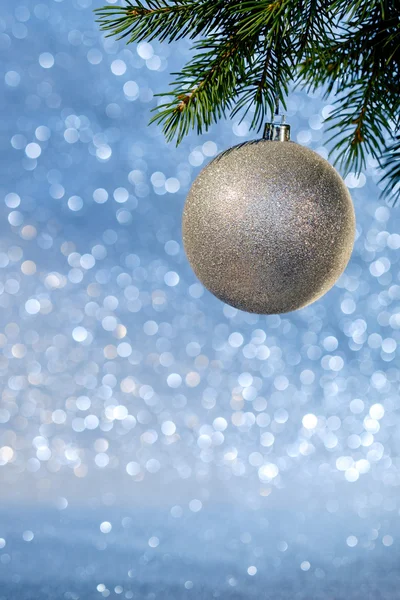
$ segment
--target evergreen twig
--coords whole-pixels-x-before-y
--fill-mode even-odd
[[[250,127],[259,131],[269,113],[273,113],[277,97],[284,107],[290,83],[314,90],[323,87],[326,91],[325,97],[335,97],[333,111],[327,119],[331,133],[332,152],[346,173],[351,170],[358,174],[365,167],[368,156],[376,159],[383,170],[382,180],[383,194],[394,203],[400,199],[400,5],[398,0],[244,0],[124,0],[125,6],[107,6],[96,10],[99,24],[108,36],[115,36],[130,43],[156,39],[169,43],[186,36],[193,41],[193,57],[176,76],[170,92],[156,95],[165,97],[165,102],[152,110],[156,112],[150,122],[160,123],[168,142],[175,138],[178,145],[193,127],[200,133],[207,130],[211,124],[227,114],[231,117],[241,113],[242,120],[251,109],[253,113]]]

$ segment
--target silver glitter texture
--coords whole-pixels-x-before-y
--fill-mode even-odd
[[[334,168],[317,153],[294,142],[274,142],[260,139],[235,146],[220,154],[204,168],[194,182],[186,201],[183,214],[183,242],[188,259],[196,275],[209,291],[225,303],[247,312],[262,314],[286,313],[306,306],[315,301],[328,291],[345,269],[352,251],[355,235],[355,215],[350,195],[344,182]]]

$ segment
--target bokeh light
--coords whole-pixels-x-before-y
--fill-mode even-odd
[[[92,11],[97,3],[87,0],[5,3],[0,19],[0,52],[2,59],[1,191],[0,286],[0,599],[34,597],[89,598],[259,598],[266,592],[274,599],[393,598],[398,585],[399,495],[399,346],[400,342],[399,211],[381,204],[377,163],[371,159],[360,177],[351,172],[345,180],[354,200],[357,218],[357,238],[352,259],[336,286],[318,302],[296,313],[267,317],[244,313],[218,301],[197,281],[185,258],[181,236],[181,215],[185,197],[195,176],[219,151],[258,135],[249,129],[251,119],[222,121],[200,136],[193,132],[177,147],[166,143],[159,127],[147,125],[152,107],[191,51],[187,38],[170,45],[154,41],[128,46],[99,33]],[[332,109],[331,101],[296,90],[289,96],[287,115],[295,140],[327,157],[325,118]]]

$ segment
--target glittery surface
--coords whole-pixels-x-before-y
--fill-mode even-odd
[[[205,167],[195,181],[186,201],[183,218],[183,241],[188,258],[198,278],[212,293],[225,302],[244,311],[267,314],[285,313],[305,306],[318,299],[331,288],[345,269],[352,251],[355,235],[355,219],[353,206],[348,190],[340,176],[328,162],[311,150],[293,142],[270,142],[262,139],[237,146],[221,154]]]
[[[173,73],[188,59],[190,41],[184,39],[174,44],[144,43],[129,46],[100,34],[91,10],[107,0],[0,0],[0,454],[0,600],[311,600],[398,600],[400,547],[400,278],[400,211],[381,204],[377,163],[370,158],[362,175],[348,174],[345,179],[357,211],[357,237],[349,265],[329,293],[309,306],[289,314],[264,316],[243,312],[219,301],[199,283],[184,254],[181,235],[181,216],[186,197],[201,168],[223,150],[250,138],[251,115],[221,121],[202,136],[191,133],[178,148],[166,143],[160,128],[147,125],[155,94],[167,89]],[[328,158],[323,120],[332,109],[326,99],[297,92],[289,94],[287,115],[295,141]]]

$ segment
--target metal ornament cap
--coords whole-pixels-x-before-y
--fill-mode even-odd
[[[265,126],[263,136],[264,139],[274,141],[280,141],[282,142],[290,140],[290,125],[283,122],[277,123],[267,123]]]
[[[355,238],[355,214],[350,194],[340,175],[328,162],[315,152],[294,142],[279,142],[261,139],[237,145],[215,157],[197,176],[188,195],[183,212],[182,229],[184,248],[194,272],[206,288],[220,300],[243,311],[261,314],[277,314],[290,312],[309,305],[327,292],[343,272],[350,258]]]

